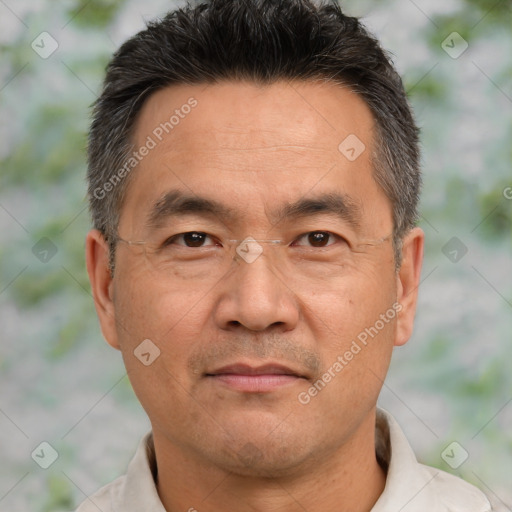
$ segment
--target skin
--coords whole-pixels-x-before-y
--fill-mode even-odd
[[[314,272],[292,272],[276,254],[287,254],[291,247],[263,255],[253,263],[237,262],[222,280],[188,280],[185,266],[159,274],[149,262],[142,248],[121,243],[117,247],[114,276],[109,275],[107,246],[100,232],[93,230],[86,236],[87,266],[103,334],[110,345],[121,350],[132,385],[152,423],[158,468],[158,492],[167,511],[276,511],[316,510],[361,512],[370,510],[384,489],[385,475],[375,459],[375,405],[387,371],[393,348],[406,343],[412,332],[423,252],[423,232],[416,227],[404,238],[402,267],[396,272],[392,245],[388,240],[376,245],[342,246],[345,264],[315,263]],[[334,84],[313,82],[279,83],[263,86],[240,82],[229,82],[207,86],[171,86],[152,95],[141,110],[134,132],[135,147],[140,147],[155,128],[193,95],[199,103],[140,163],[131,177],[120,215],[119,236],[129,240],[157,239],[143,224],[152,205],[171,188],[214,199],[235,209],[237,217],[227,224],[197,216],[176,220],[176,232],[204,231],[223,239],[283,239],[288,245],[310,231],[323,230],[346,236],[350,241],[376,240],[392,233],[392,205],[373,178],[370,157],[373,146],[374,119],[364,101],[353,92]],[[242,392],[204,374],[235,361],[257,366],[271,362],[290,366],[305,375],[266,393]],[[289,223],[276,221],[272,213],[276,206],[311,195],[334,191],[348,195],[361,212],[358,230],[330,215],[318,216]],[[375,323],[397,301],[402,309],[306,406],[297,399],[351,346],[357,335]],[[162,353],[150,366],[144,366],[132,353],[145,338],[157,345]],[[356,134],[367,149],[352,163],[337,148],[349,134]]]

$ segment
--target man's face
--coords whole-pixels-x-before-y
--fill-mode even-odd
[[[395,266],[391,235],[393,227],[391,204],[372,176],[373,118],[362,98],[337,85],[305,82],[264,86],[229,82],[215,85],[169,87],[152,95],[143,107],[134,130],[135,149],[148,144],[148,135],[156,143],[133,171],[122,208],[118,232],[121,238],[146,244],[117,244],[115,274],[108,286],[111,303],[100,315],[103,331],[110,344],[121,349],[133,387],[152,423],[155,438],[204,466],[212,465],[243,474],[277,475],[309,466],[313,461],[331,455],[354,439],[373,411],[389,362],[393,345],[403,343],[412,323],[410,307],[397,314],[404,290]],[[160,356],[146,366],[135,354],[143,339],[151,361],[159,348]],[[182,197],[216,202],[223,207],[211,212]],[[178,108],[180,120],[165,132],[161,127]],[[240,252],[233,250],[248,236],[260,242],[239,246]],[[193,108],[180,108],[192,97],[198,102]],[[244,258],[243,250],[257,258]]]

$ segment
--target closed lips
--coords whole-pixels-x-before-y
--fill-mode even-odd
[[[253,367],[245,364],[235,364],[222,367],[211,372],[206,373],[206,376],[229,375],[242,375],[249,376],[272,375],[285,375],[299,377],[305,377],[305,376],[290,368],[285,366],[274,364],[270,364],[257,367]]]

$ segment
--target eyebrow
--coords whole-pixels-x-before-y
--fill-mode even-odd
[[[217,217],[228,220],[233,220],[235,216],[235,211],[231,208],[217,201],[195,195],[189,195],[179,190],[171,190],[158,200],[151,209],[146,223],[148,227],[160,227],[165,220],[171,217],[175,217],[187,215],[200,215],[204,216]]]
[[[362,217],[362,211],[360,206],[351,198],[347,194],[331,193],[325,193],[309,198],[302,198],[293,203],[288,203],[279,210],[277,216],[279,219],[292,220],[319,215],[333,215],[355,228],[359,228]]]
[[[166,220],[170,218],[188,215],[195,215],[209,217],[216,217],[227,224],[232,223],[236,220],[237,216],[236,210],[213,199],[185,193],[179,190],[171,190],[163,195],[152,207],[146,223],[149,228],[160,228]],[[362,211],[360,205],[347,195],[332,192],[322,194],[307,198],[303,197],[292,203],[286,203],[272,213],[272,218],[277,219],[275,224],[282,221],[291,221],[319,215],[332,215],[347,223],[356,230],[360,226]]]

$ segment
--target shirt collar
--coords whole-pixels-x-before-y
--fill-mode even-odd
[[[377,458],[381,457],[388,462],[388,466],[385,489],[370,512],[387,512],[391,511],[408,512],[491,512],[491,507],[485,495],[478,489],[463,480],[441,470],[418,463],[413,451],[408,441],[400,427],[391,415],[382,409],[377,409],[376,434],[376,444]]]
[[[387,462],[387,472],[385,489],[374,506],[371,512],[382,512],[393,510],[404,512],[416,509],[418,504],[414,501],[420,501],[422,510],[438,510],[435,498],[428,488],[429,483],[436,478],[436,472],[424,471],[422,466],[418,463],[410,445],[402,431],[392,416],[382,409],[377,409],[376,428],[376,449],[377,459]]]
[[[159,497],[155,483],[157,475],[157,470],[155,453],[152,432],[148,432],[142,439],[133,458],[130,463],[127,470],[126,477],[112,497],[112,508],[113,512],[124,512],[148,510],[152,512],[166,512]]]

